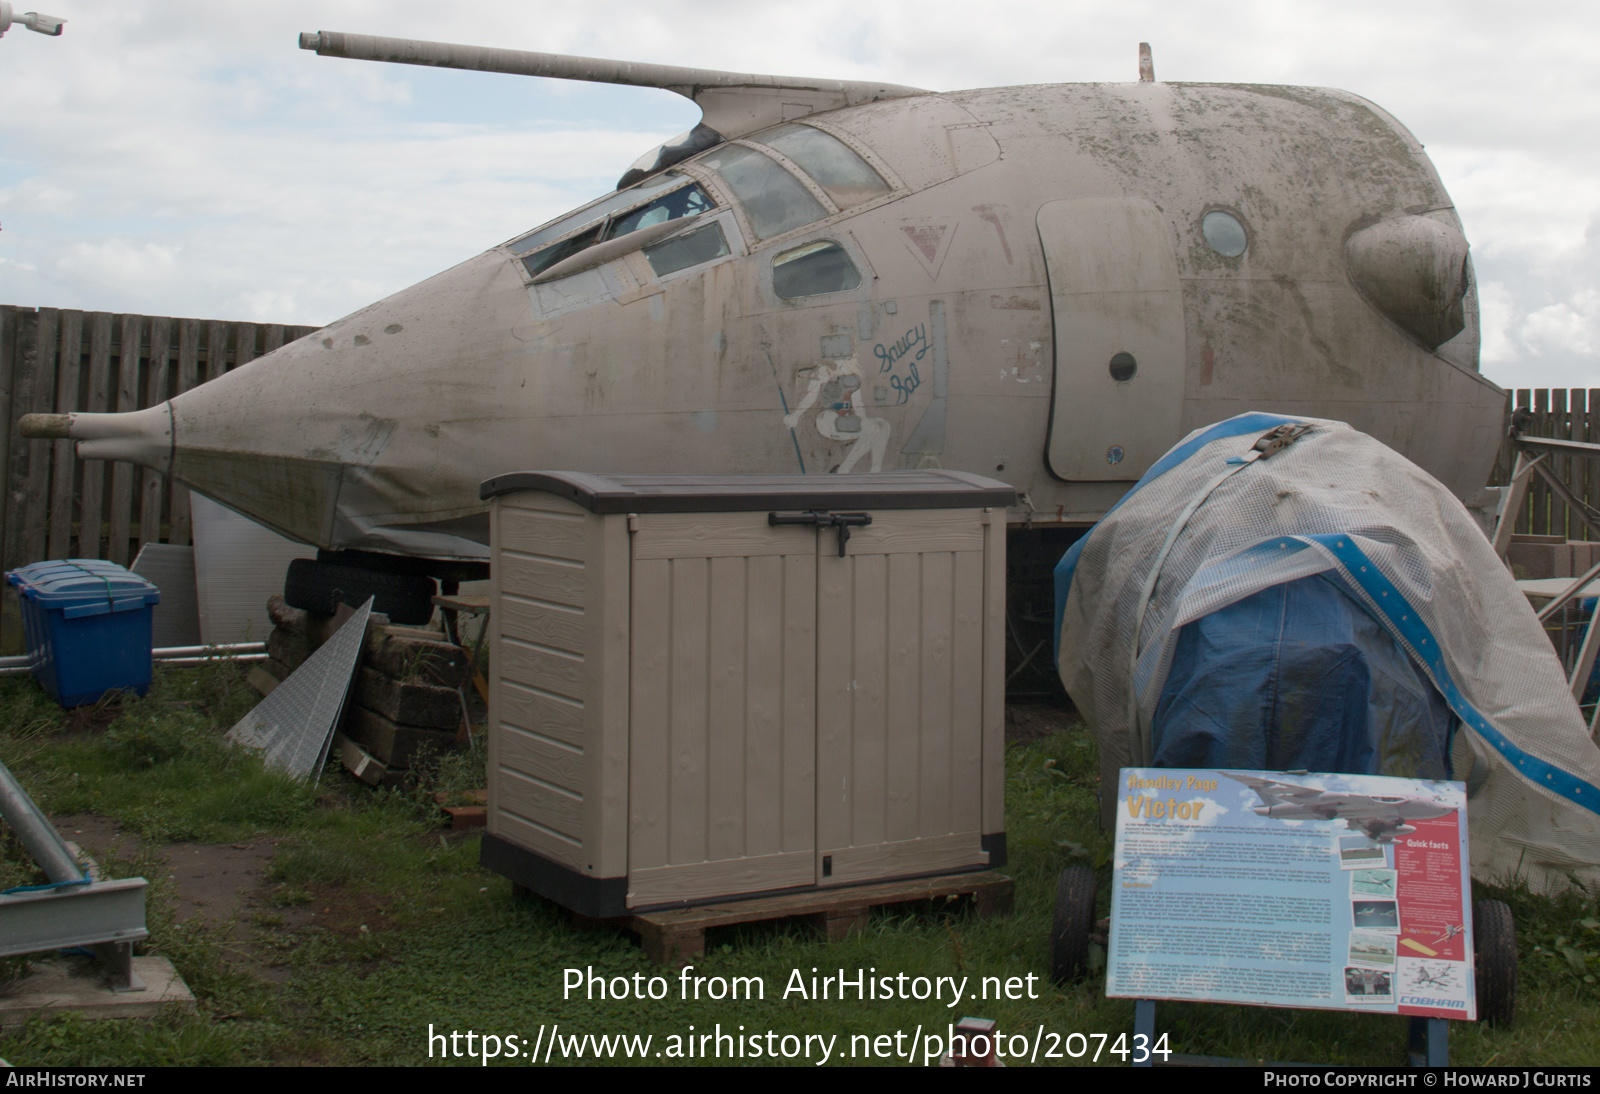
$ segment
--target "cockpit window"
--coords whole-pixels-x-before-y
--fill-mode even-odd
[[[825,240],[810,243],[776,255],[773,260],[773,290],[778,297],[788,299],[846,291],[857,288],[861,283],[859,272],[843,247],[835,241]]]
[[[698,162],[718,173],[744,208],[752,229],[759,239],[770,238],[824,218],[828,213],[794,175],[767,156],[750,148],[734,145],[723,147],[703,156]]]
[[[660,277],[728,255],[730,251],[721,226],[715,222],[645,249],[644,254],[656,276]]]
[[[812,127],[790,123],[756,135],[751,139],[776,150],[793,162],[817,182],[840,209],[847,209],[889,192],[889,186],[871,166],[845,144],[830,135]]]
[[[635,188],[614,193],[507,245],[514,254],[524,254],[583,225],[603,220],[614,211],[632,206],[651,195],[683,183],[685,177],[674,172],[670,172]]]
[[[544,247],[523,259],[523,264],[529,275],[537,275],[562,260],[602,241],[619,237],[649,226],[706,212],[714,207],[714,203],[697,183],[678,188],[645,204],[614,215],[618,205],[611,205],[591,228],[567,239]],[[595,219],[593,214],[603,206],[593,206],[537,234],[548,238],[554,228],[575,226]],[[629,194],[635,202],[641,197],[638,190]],[[512,245],[513,251],[528,241],[524,240]],[[675,176],[673,182],[682,182],[682,176]]]
[[[524,266],[530,275],[536,275],[558,262],[592,246],[599,241],[601,224],[566,240],[543,249],[523,259]]]
[[[611,221],[603,236],[607,239],[616,238],[645,227],[688,216],[693,216],[708,211],[714,204],[698,185],[691,185],[670,193]]]

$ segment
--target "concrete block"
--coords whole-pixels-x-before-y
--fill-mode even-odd
[[[267,651],[270,658],[285,666],[291,671],[297,668],[309,658],[314,648],[305,633],[282,627],[275,627],[269,635],[267,642]]]
[[[406,768],[425,750],[441,753],[456,748],[455,734],[432,729],[400,725],[365,707],[356,706],[344,729],[345,734],[389,768]]]
[[[461,686],[467,679],[467,655],[460,647],[441,641],[399,636],[375,629],[369,635],[366,654],[366,666],[397,680],[415,681],[453,689]]]
[[[382,715],[398,724],[456,732],[462,720],[463,713],[460,695],[455,689],[417,682],[400,681],[364,666],[358,678],[356,697],[359,704]]]
[[[147,986],[143,992],[113,992],[108,986],[102,966],[94,959],[53,957],[32,961],[29,975],[0,987],[0,1027],[18,1027],[35,1017],[72,1009],[87,1018],[150,1018],[168,1008],[194,1009],[195,998],[167,958],[153,956],[132,958],[133,974]]]

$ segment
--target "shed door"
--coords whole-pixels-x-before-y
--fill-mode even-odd
[[[816,532],[806,527],[768,528],[765,513],[641,514],[633,537],[629,869],[629,907],[813,884],[816,878],[815,774]]]
[[[853,530],[844,559],[838,556],[836,532],[824,529],[817,538],[817,884],[824,886],[874,878],[921,874],[985,864],[980,816],[984,528],[975,510],[877,511],[870,526]]]
[[[1184,388],[1184,316],[1172,230],[1167,218],[1147,200],[1128,197],[1054,201],[1042,206],[1036,218],[1048,269],[1054,322],[1055,366],[1051,428],[1047,451],[1048,468],[1059,478],[1074,481],[1135,480],[1178,439]]]

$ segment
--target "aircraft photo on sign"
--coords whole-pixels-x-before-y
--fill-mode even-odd
[[[1360,831],[1375,843],[1390,843],[1397,837],[1417,830],[1410,821],[1440,818],[1454,812],[1454,808],[1435,800],[1409,797],[1391,797],[1331,792],[1292,782],[1260,778],[1240,773],[1218,772],[1255,790],[1263,803],[1253,810],[1259,816],[1290,820],[1341,820],[1352,830]]]

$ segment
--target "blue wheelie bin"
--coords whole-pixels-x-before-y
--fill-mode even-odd
[[[143,696],[152,681],[152,608],[160,599],[160,591],[151,582],[114,563],[90,559],[43,561],[6,573],[6,580],[16,588],[21,602],[31,671],[46,691],[65,708],[94,703],[111,690],[129,690]]]

